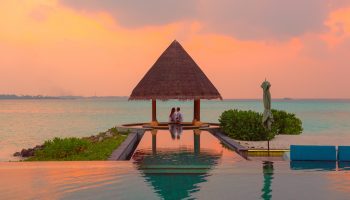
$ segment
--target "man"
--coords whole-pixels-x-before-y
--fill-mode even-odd
[[[180,107],[177,107],[176,118],[176,122],[179,123],[183,122],[183,116],[181,112],[180,111]]]
[[[176,110],[176,116],[175,114],[176,119],[176,123],[179,125],[176,125],[176,138],[179,139],[180,139],[180,137],[182,133],[182,127],[181,122],[183,122],[183,116],[181,112],[180,113],[180,109],[178,106]]]

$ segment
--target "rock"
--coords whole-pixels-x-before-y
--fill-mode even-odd
[[[93,135],[91,136],[82,138],[88,140],[91,142],[96,143],[98,141],[98,137]]]
[[[27,148],[29,149],[22,149],[21,154],[22,157],[29,157],[34,156],[34,151],[36,151],[32,148]]]
[[[20,152],[16,152],[12,155],[16,157],[22,156],[21,155],[21,153]]]
[[[113,137],[113,135],[109,130],[105,135],[106,139],[107,138]]]
[[[29,157],[34,156],[35,152],[35,151],[44,149],[44,145],[37,145],[33,148],[23,149],[19,152],[16,152],[12,155],[18,157],[20,156],[23,157]]]
[[[98,139],[98,143],[99,142],[103,141],[104,138],[103,137],[99,137]]]

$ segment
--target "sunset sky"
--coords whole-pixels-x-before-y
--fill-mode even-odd
[[[0,0],[0,94],[59,95],[70,95],[97,96],[114,95],[128,96],[139,81],[160,55],[175,38],[180,42],[217,88],[224,98],[260,98],[262,94],[261,82],[266,78],[272,83],[271,92],[274,98],[290,97],[295,98],[350,98],[350,0],[295,0],[291,1],[271,0],[175,0],[152,0],[146,1],[134,0]]]

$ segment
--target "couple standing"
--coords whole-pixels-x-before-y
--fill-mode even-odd
[[[175,138],[179,140],[182,133],[182,129],[181,122],[183,122],[183,116],[181,112],[180,113],[180,108],[178,107],[177,106],[176,111],[174,107],[173,107],[169,116],[169,130],[171,134],[172,139],[174,140]]]
[[[180,113],[180,109],[178,106],[175,111],[175,107],[174,106],[171,110],[171,112],[169,116],[169,123],[179,123],[183,122],[183,116],[181,112]]]

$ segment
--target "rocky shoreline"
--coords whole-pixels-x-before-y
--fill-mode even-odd
[[[37,145],[33,148],[23,149],[19,152],[16,152],[12,155],[16,157],[21,157],[25,158],[34,156],[35,152],[35,151],[44,149],[44,145]]]

